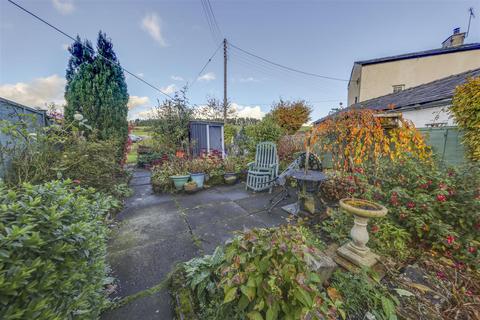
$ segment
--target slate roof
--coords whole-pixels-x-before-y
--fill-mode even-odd
[[[355,108],[363,108],[379,110],[385,110],[389,109],[389,105],[394,104],[394,110],[407,109],[413,107],[424,108],[435,102],[439,103],[448,104],[453,96],[455,88],[466,81],[469,77],[480,77],[480,68],[443,78],[424,84],[406,89],[399,92],[386,95],[357,103],[350,106],[346,109]],[[330,116],[330,115],[313,122],[316,123],[321,122]]]
[[[466,44],[455,47],[445,48],[441,48],[423,51],[411,53],[401,54],[399,55],[373,59],[360,61],[356,61],[355,64],[363,65],[367,65],[385,62],[407,59],[411,59],[429,56],[444,54],[463,51],[473,50],[480,49],[480,43],[473,43],[469,44]]]

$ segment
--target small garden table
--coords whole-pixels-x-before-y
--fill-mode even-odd
[[[320,201],[317,194],[320,186],[322,182],[327,180],[328,178],[324,173],[319,171],[309,170],[306,173],[305,170],[295,170],[291,175],[297,182],[298,198],[297,202],[283,207],[284,210],[292,214],[297,215],[301,210],[313,214],[318,213],[318,210],[321,205]]]

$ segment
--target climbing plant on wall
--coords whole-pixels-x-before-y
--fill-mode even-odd
[[[480,92],[480,77],[471,78],[465,83],[456,88],[451,109],[457,124],[464,131],[463,142],[466,146],[469,158],[474,161],[480,161]]]
[[[431,153],[430,149],[425,143],[421,134],[410,121],[403,119],[401,115],[389,116],[382,115],[377,111],[366,109],[353,109],[332,116],[314,127],[306,137],[314,142],[314,147],[322,154],[329,153],[332,157],[332,162],[335,169],[344,170],[351,170],[355,167],[367,161],[376,162],[379,158],[388,157],[393,160],[413,156],[423,160],[429,160]]]

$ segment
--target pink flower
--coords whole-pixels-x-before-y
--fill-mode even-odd
[[[474,254],[477,250],[475,247],[471,246],[468,248],[468,252]]]
[[[412,209],[416,207],[414,206],[416,206],[414,202],[410,201],[411,202],[408,202],[406,206],[408,207],[406,208]]]
[[[440,195],[436,195],[438,196],[436,197],[439,202],[445,202],[447,199],[445,195],[441,194]]]
[[[448,235],[446,238],[448,244],[450,244],[450,245],[455,242],[455,237],[452,235]]]
[[[444,183],[440,183],[439,185],[439,189],[443,190],[447,190],[448,186]]]
[[[469,297],[473,296],[473,292],[470,290],[466,290],[465,294],[468,296],[471,296]]]
[[[372,234],[373,233],[377,233],[378,232],[380,228],[376,225],[373,225],[371,229]]]
[[[80,180],[76,179],[75,178],[72,182],[76,184],[80,184],[82,182]]]

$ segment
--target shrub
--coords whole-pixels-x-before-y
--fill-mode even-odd
[[[302,126],[310,120],[310,116],[312,109],[304,100],[290,101],[285,101],[280,99],[280,101],[274,105],[270,113],[271,116],[276,123],[287,133],[291,135],[297,132]]]
[[[375,319],[386,319],[384,320],[396,319],[396,304],[399,304],[398,300],[394,297],[379,283],[374,283],[364,270],[358,274],[336,271],[331,280],[331,285],[340,295],[339,299],[343,302],[342,307],[346,312],[348,319],[358,319],[369,318],[364,315],[369,312],[373,315]]]
[[[447,256],[476,265],[480,256],[478,250],[480,246],[480,169],[477,165],[461,168],[446,168],[413,159],[406,159],[401,161],[382,161],[375,168],[358,169],[354,177],[357,182],[356,196],[379,202],[389,209],[388,217],[396,224],[406,229],[413,239]]]
[[[0,125],[1,130],[8,138],[6,143],[0,146],[0,150],[9,158],[9,169],[5,177],[6,182],[10,185],[17,186],[25,182],[34,184],[41,183],[59,178],[70,179],[86,187],[93,187],[100,191],[111,192],[115,189],[117,184],[126,183],[126,175],[119,163],[118,155],[121,145],[117,140],[96,140],[92,135],[88,141],[82,136],[80,124],[74,123],[64,126],[53,125],[49,127],[38,129],[34,132],[30,132],[25,121],[14,124],[4,120]]]
[[[107,266],[105,261],[107,228],[104,222],[105,216],[115,204],[112,198],[104,196],[93,189],[84,189],[74,185],[69,181],[54,181],[39,185],[25,184],[17,189],[9,189],[0,182],[0,319],[94,319],[98,317],[101,309],[107,301],[103,292],[104,286],[109,281],[106,276]]]
[[[293,161],[294,161],[298,152],[304,151],[303,139],[301,135],[286,135],[281,137],[278,143],[278,152],[279,160],[287,166]]]
[[[226,246],[224,255],[217,251],[215,255],[207,260],[186,263],[187,280],[200,302],[204,301],[203,306],[207,306],[206,310],[201,310],[201,319],[298,319],[321,317],[330,314],[333,318],[336,309],[321,288],[322,280],[318,274],[312,270],[311,265],[315,255],[319,253],[320,243],[314,239],[307,229],[301,226],[284,225],[278,228],[268,229],[254,229],[243,233]]]
[[[254,152],[257,144],[261,142],[271,141],[277,143],[284,133],[282,128],[270,117],[267,116],[261,121],[256,124],[246,127],[246,133],[249,138],[249,147],[250,151]]]
[[[478,116],[480,113],[480,77],[470,78],[465,84],[461,85],[456,88],[451,109],[450,109],[454,116],[455,120],[458,125],[464,132],[463,141],[467,148],[469,158],[474,161],[480,161],[480,117]]]
[[[344,111],[330,117],[313,128],[311,133],[307,134],[310,139],[318,142],[315,146],[323,153],[331,154],[334,169],[350,171],[355,167],[367,162],[374,163],[382,158],[393,159],[402,159],[412,155],[422,160],[428,160],[431,154],[430,150],[426,145],[421,134],[411,122],[400,117],[396,120],[399,124],[391,123],[389,118],[379,117],[377,111],[366,109],[353,109],[348,111]]]

